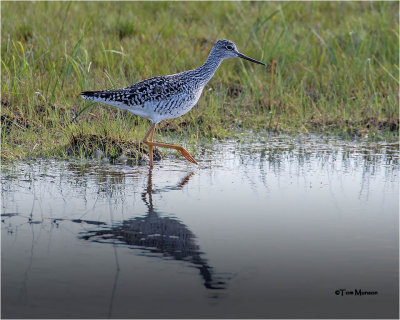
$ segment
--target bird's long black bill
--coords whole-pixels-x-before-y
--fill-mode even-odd
[[[238,57],[242,58],[255,63],[260,64],[265,66],[265,64],[261,62],[251,58],[247,56],[240,53],[236,53],[238,54]]]

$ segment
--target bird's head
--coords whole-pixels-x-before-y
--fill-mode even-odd
[[[237,48],[235,44],[231,41],[229,40],[222,39],[217,41],[214,45],[212,49],[212,53],[216,56],[223,59],[230,58],[238,57],[249,61],[263,65],[265,65],[265,64],[261,62],[246,56],[246,55],[240,53]]]

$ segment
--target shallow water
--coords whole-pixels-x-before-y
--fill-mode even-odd
[[[173,157],[157,162],[152,172],[145,166],[107,165],[98,163],[60,162],[44,161],[3,166],[2,177],[2,318],[330,318],[398,318],[398,249],[399,159],[398,144],[369,144],[308,137],[296,138],[281,137],[257,138],[258,142],[228,142],[206,146],[195,156],[200,166],[195,166]],[[358,290],[378,293],[359,296]]]

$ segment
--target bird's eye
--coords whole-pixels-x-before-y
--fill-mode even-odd
[[[231,45],[227,45],[226,48],[227,49],[229,50],[233,50],[233,47]]]

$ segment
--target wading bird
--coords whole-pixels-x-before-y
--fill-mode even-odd
[[[231,41],[223,39],[217,41],[214,45],[205,63],[199,68],[176,74],[156,77],[144,80],[126,88],[113,90],[95,91],[89,91],[81,92],[82,98],[116,107],[123,110],[127,110],[134,114],[148,119],[152,121],[152,125],[143,139],[143,143],[147,144],[149,149],[150,167],[153,167],[153,149],[155,146],[168,148],[172,148],[178,151],[190,162],[197,164],[196,160],[191,156],[187,150],[180,146],[162,143],[153,141],[154,131],[157,124],[163,120],[176,118],[190,111],[197,102],[205,86],[212,77],[222,61],[227,58],[231,58],[238,57],[259,64],[264,65],[266,64],[246,56],[238,51],[236,45]]]

